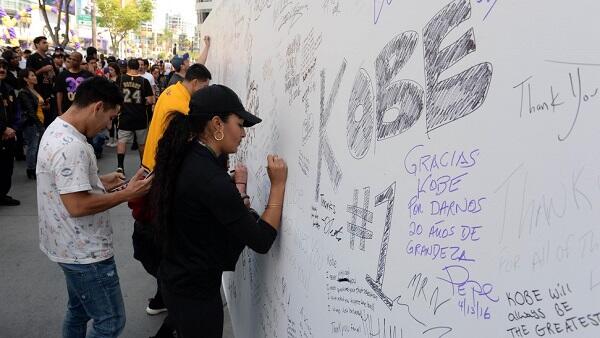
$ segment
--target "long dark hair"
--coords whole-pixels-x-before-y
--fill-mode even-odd
[[[120,83],[119,78],[120,80],[121,74],[121,73],[119,65],[115,62],[110,62],[107,66],[114,69],[117,76],[116,83]],[[109,70],[109,74],[108,78],[110,79],[110,72]]]
[[[168,126],[158,144],[158,148],[155,159],[154,177],[151,189],[149,193],[150,204],[155,213],[154,225],[155,229],[154,233],[156,242],[166,251],[172,239],[172,230],[175,225],[172,222],[172,215],[175,196],[175,189],[182,162],[198,137],[206,128],[210,120],[204,116],[186,115],[179,112],[171,112],[168,118]],[[230,114],[217,115],[225,122]]]
[[[27,69],[23,69],[19,70],[18,75],[18,88],[20,89],[24,89],[28,87],[26,79],[29,77],[29,73],[31,73],[31,72],[35,74],[35,72],[34,70],[30,68],[25,68]]]

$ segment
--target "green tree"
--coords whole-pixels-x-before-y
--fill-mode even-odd
[[[170,54],[171,49],[173,45],[174,39],[173,41],[174,36],[172,31],[165,27],[162,34],[161,33],[158,39],[158,43],[162,46],[162,48],[166,53],[167,55]]]
[[[153,5],[151,0],[136,0],[126,1],[125,5],[121,7],[121,0],[96,0],[96,3],[99,15],[98,20],[98,24],[108,29],[110,36],[113,53],[117,54],[119,45],[125,38],[129,32],[136,30],[140,27],[142,23],[152,19],[152,15]]]
[[[49,34],[51,39],[55,46],[62,45],[60,46],[65,46],[69,43],[70,17],[68,9],[72,0],[59,0],[55,2],[57,13],[56,25],[52,26],[49,19],[47,11],[52,7],[48,5],[48,0],[38,0],[39,8],[45,23],[45,27]],[[64,33],[61,34],[62,18],[64,13],[64,18],[65,28]],[[60,40],[62,36],[62,41]]]

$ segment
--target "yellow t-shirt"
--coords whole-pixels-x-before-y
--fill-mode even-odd
[[[167,123],[170,113],[175,112],[180,112],[187,115],[189,111],[190,94],[181,82],[167,88],[159,97],[154,109],[152,120],[149,127],[143,157],[142,164],[150,170],[154,170],[155,164],[155,158],[159,141],[162,137],[167,127]]]
[[[44,114],[43,109],[44,99],[38,94],[34,94],[37,96],[38,100],[38,105],[37,109],[36,114],[41,123],[44,124]]]

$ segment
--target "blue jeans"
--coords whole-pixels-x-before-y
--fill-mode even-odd
[[[88,338],[117,337],[122,332],[125,325],[125,310],[114,257],[100,262],[89,264],[59,264],[65,275],[69,299],[67,312],[63,325],[63,338],[81,338],[86,337],[87,322],[92,318],[93,322]]]
[[[38,152],[39,145],[42,135],[44,131],[43,127],[36,124],[32,124],[24,127],[23,132],[23,136],[25,143],[27,147],[26,157],[27,169],[34,170],[36,169],[37,156]]]
[[[103,130],[92,138],[90,141],[90,143],[94,149],[95,154],[97,155],[101,155],[103,150],[104,145],[106,141],[109,137],[107,136],[108,132],[105,130]]]

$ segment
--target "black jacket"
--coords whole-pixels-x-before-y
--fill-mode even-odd
[[[9,85],[14,89],[18,88],[18,83],[17,76],[11,71],[14,71],[10,69],[8,70],[7,71],[7,76],[5,80],[5,82]],[[18,75],[18,71],[17,69],[17,73]]]
[[[15,109],[15,94],[14,89],[3,81],[0,84],[0,137],[8,127],[15,129],[18,121],[17,120]],[[0,143],[4,142],[0,140]]]
[[[30,89],[26,87],[20,91],[18,96],[18,100],[21,112],[22,124],[24,126],[29,126],[33,124],[36,124],[43,127],[43,123],[39,119],[37,113],[39,102],[38,98]]]
[[[165,239],[168,244],[163,256],[159,271],[160,278],[167,289],[173,293],[192,298],[202,298],[219,293],[222,272],[234,270],[239,257],[245,246],[263,255],[270,249],[277,235],[277,231],[245,206],[243,200],[219,158],[216,157],[205,147],[195,142],[184,158],[175,181],[172,213],[170,221],[173,225],[169,236]]]

